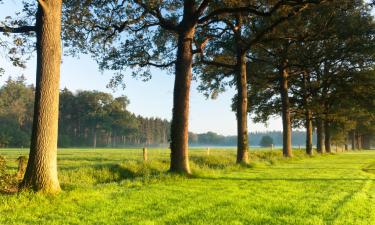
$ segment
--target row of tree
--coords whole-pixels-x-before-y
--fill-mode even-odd
[[[370,7],[362,1],[324,1],[312,7],[306,7],[295,16],[288,14],[275,20],[262,18],[256,19],[239,14],[235,18],[228,17],[224,19],[228,32],[216,28],[213,37],[221,36],[210,41],[206,46],[196,70],[202,81],[201,89],[206,95],[215,97],[229,86],[234,86],[238,91],[233,100],[233,110],[237,112],[238,130],[238,161],[247,162],[247,112],[254,113],[254,122],[266,122],[272,116],[281,115],[283,123],[283,154],[287,157],[292,157],[292,127],[306,127],[306,151],[310,156],[313,152],[312,146],[313,128],[317,127],[317,152],[331,152],[332,138],[339,139],[342,144],[352,142],[352,146],[361,148],[365,140],[367,147],[375,129],[374,92],[375,83],[374,62],[374,34],[375,30],[373,18],[370,13]],[[278,23],[284,18],[288,18],[286,23]]]
[[[111,94],[95,91],[79,91],[74,94],[67,89],[63,89],[60,93],[59,114],[59,122],[58,145],[61,147],[91,147],[95,148],[98,146],[104,147],[144,146],[154,146],[167,145],[170,129],[170,122],[157,118],[145,118],[135,115],[127,110],[128,100],[125,96],[114,98]],[[25,78],[21,76],[16,79],[9,78],[4,85],[0,87],[0,147],[29,147],[33,115],[33,108],[35,87],[32,85],[27,85]]]
[[[114,98],[111,94],[95,91],[80,91],[73,93],[66,88],[60,91],[59,112],[59,125],[58,146],[63,147],[112,147],[137,146],[167,146],[170,129],[170,122],[157,118],[144,118],[133,114],[126,109],[130,101],[124,96]],[[27,85],[24,77],[21,76],[15,79],[9,78],[0,89],[0,147],[29,147],[32,121],[34,94],[35,89],[33,85]],[[237,143],[237,136],[226,136],[211,132],[196,134],[189,131],[189,144],[195,146],[235,146]],[[279,131],[270,131],[268,132],[259,132],[249,133],[250,143],[254,146],[258,146],[264,136],[268,136],[272,138],[274,145],[282,146],[282,138],[283,132]],[[302,131],[292,131],[292,145],[295,146],[303,145],[306,137],[306,132]],[[337,144],[345,144],[340,133],[334,133],[332,140]],[[313,135],[313,144],[316,145],[316,139]],[[370,142],[364,139],[364,143]]]
[[[59,80],[61,56],[61,35],[68,53],[89,53],[98,61],[100,68],[119,71],[110,85],[122,84],[123,72],[130,68],[134,75],[150,77],[150,66],[170,70],[174,66],[175,80],[171,130],[171,171],[189,174],[188,139],[189,96],[193,70],[202,83],[202,89],[211,92],[215,95],[229,85],[235,86],[238,92],[234,99],[233,108],[236,112],[238,129],[237,163],[248,163],[248,147],[247,116],[249,111],[277,111],[282,113],[284,128],[284,156],[291,156],[291,113],[294,118],[305,114],[308,133],[307,152],[311,154],[312,115],[324,123],[326,140],[330,140],[331,128],[348,97],[335,101],[331,98],[345,93],[341,89],[361,83],[356,78],[362,75],[371,81],[373,60],[369,52],[373,52],[373,20],[369,13],[369,6],[360,0],[254,0],[238,1],[186,0],[182,1],[136,0],[81,1],[44,0],[24,1],[23,18],[14,19],[7,17],[0,28],[5,34],[20,33],[25,35],[15,37],[16,48],[12,48],[9,55],[16,65],[21,65],[22,61],[17,52],[25,53],[30,39],[30,35],[36,34],[37,69],[31,149],[26,173],[21,187],[55,193],[60,189],[57,174],[56,155],[57,143]],[[366,101],[374,104],[363,86],[354,93],[366,98],[351,105],[351,115],[363,114],[368,122],[368,114],[374,114],[361,106]],[[291,92],[298,92],[301,101],[295,102],[288,97]],[[294,105],[304,112],[294,115]],[[269,93],[269,89],[280,90],[278,94]],[[257,101],[263,96],[268,96],[267,101]],[[268,99],[276,103],[271,107],[262,107],[270,105]],[[256,93],[265,93],[258,98]],[[363,125],[356,122],[356,127]],[[358,121],[356,116],[352,121]]]

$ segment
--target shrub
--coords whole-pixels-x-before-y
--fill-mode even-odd
[[[10,192],[15,192],[17,189],[17,181],[15,177],[9,174],[7,174],[6,169],[6,161],[4,157],[0,156],[0,193],[3,192],[9,193]]]

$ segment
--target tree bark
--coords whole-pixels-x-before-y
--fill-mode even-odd
[[[36,17],[37,35],[37,64],[36,83],[34,111],[32,135],[29,159],[25,175],[20,187],[23,188],[30,188],[34,190],[49,193],[56,193],[60,191],[60,187],[57,172],[57,147],[58,125],[59,95],[59,84],[61,56],[61,22],[62,0],[40,0]]]
[[[242,51],[241,47],[238,47],[237,54],[238,54],[237,59],[237,66],[238,64],[237,73],[237,92],[238,90],[237,97],[237,114],[236,112],[237,120],[237,163],[241,163],[248,164],[248,140],[247,117],[248,109],[247,82],[246,59],[246,52]]]
[[[328,121],[326,120],[324,121],[325,139],[325,149],[326,153],[331,153],[331,140],[330,125]]]
[[[324,153],[324,141],[323,124],[321,118],[317,118],[317,148],[318,153]]]
[[[194,9],[194,0],[185,2],[183,19],[179,26],[178,37],[177,59],[175,65],[175,81],[174,88],[172,117],[171,128],[171,158],[170,171],[180,173],[187,174],[191,173],[189,165],[188,146],[188,131],[190,87],[192,76],[192,69],[193,53],[192,44],[195,32],[196,21],[194,21],[195,14]]]
[[[291,127],[290,110],[290,106],[288,92],[288,73],[287,69],[284,67],[280,70],[280,91],[282,103],[282,112],[283,134],[283,153],[284,157],[292,157],[291,136]]]
[[[305,116],[306,122],[306,154],[311,155],[313,154],[312,143],[312,134],[313,136],[312,127],[312,119],[311,112],[310,110],[306,110]]]
[[[309,99],[308,90],[308,85],[309,81],[308,77],[308,73],[306,70],[303,74],[303,102],[305,109],[305,118],[306,138],[306,142],[305,146],[306,154],[311,155],[313,154],[312,143],[312,113],[310,109],[309,110],[309,106],[308,97]]]

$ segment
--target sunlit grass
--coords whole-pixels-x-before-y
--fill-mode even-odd
[[[190,156],[193,174],[190,178],[168,173],[169,151],[162,149],[149,149],[149,162],[143,162],[141,149],[60,149],[58,158],[59,174],[63,192],[56,196],[47,196],[25,192],[14,195],[0,195],[0,224],[315,224],[375,224],[375,173],[375,152],[368,151],[308,157],[301,151],[295,151],[295,159],[284,159],[279,151],[258,151],[252,150],[250,166],[239,166],[235,164],[235,149],[211,149],[208,156],[206,149],[192,149]],[[21,155],[27,155],[27,151],[7,149],[0,150],[0,154],[6,157],[10,174],[16,172],[16,158]]]

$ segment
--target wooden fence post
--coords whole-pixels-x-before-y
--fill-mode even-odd
[[[18,157],[16,161],[18,162],[18,170],[16,176],[17,178],[22,179],[26,171],[27,164],[28,160],[28,158],[24,156],[19,156],[21,157]]]
[[[143,149],[143,160],[146,162],[148,159],[147,153],[147,149],[145,146]]]

